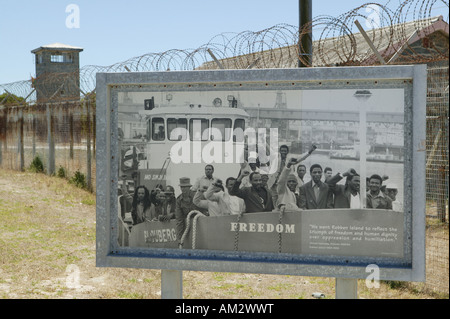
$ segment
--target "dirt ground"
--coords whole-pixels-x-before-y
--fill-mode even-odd
[[[65,179],[27,172],[19,172],[0,169],[0,298],[11,299],[161,299],[161,270],[113,268],[99,268],[95,266],[95,195],[70,185]],[[316,292],[324,293],[326,299],[335,299],[335,278],[330,278],[206,272],[183,271],[183,299],[313,299],[312,294]],[[389,283],[382,282],[380,288],[367,288],[363,279],[358,284],[358,297],[366,299],[435,299],[443,296],[427,293],[418,289],[411,289],[402,284],[395,286]]]

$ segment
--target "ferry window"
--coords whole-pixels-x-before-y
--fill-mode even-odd
[[[153,118],[152,121],[152,139],[156,141],[161,141],[165,139],[165,135],[164,120],[163,118]]]
[[[169,118],[167,120],[168,138],[169,140],[176,141],[186,140],[187,124],[187,119],[181,118],[183,119]]]
[[[245,122],[245,120],[243,119],[236,119],[234,123],[233,136],[233,141],[236,142],[243,142],[244,140]]]
[[[212,120],[211,125],[211,140],[218,140],[227,141],[230,139],[231,131],[232,120],[227,118],[217,119],[217,118]],[[218,137],[219,133],[220,131],[220,137],[219,135]]]
[[[189,130],[190,140],[193,141],[206,141],[210,138],[208,138],[209,126],[209,120],[207,119],[195,118],[191,118],[189,121]]]

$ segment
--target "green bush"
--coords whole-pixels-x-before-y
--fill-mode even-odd
[[[65,169],[61,166],[60,166],[57,172],[57,176],[60,178],[66,178],[66,174],[67,176]]]
[[[385,282],[389,287],[391,289],[402,289],[407,287],[407,283],[402,281],[385,281]]]
[[[44,166],[42,161],[38,154],[36,155],[31,163],[29,168],[31,172],[40,173],[44,172]]]
[[[78,171],[76,171],[74,176],[68,182],[78,187],[83,189],[87,189],[87,185],[86,178],[84,174]]]

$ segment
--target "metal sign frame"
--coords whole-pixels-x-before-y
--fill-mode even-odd
[[[127,73],[97,73],[96,91],[97,95],[96,114],[96,208],[97,212],[96,261],[98,267],[113,267],[251,273],[349,278],[368,278],[367,266],[375,264],[380,268],[380,280],[425,281],[425,153],[426,128],[425,124],[426,96],[426,65],[408,66],[350,67],[282,69],[190,71]],[[294,86],[299,90],[380,89],[400,88],[404,93],[404,179],[404,240],[403,245],[404,255],[401,259],[378,258],[351,256],[326,256],[273,253],[205,250],[119,247],[116,241],[118,204],[116,198],[118,183],[118,93],[123,92],[145,92],[159,89],[163,90],[167,85],[183,87],[187,90],[231,89],[236,90],[249,89],[263,91],[271,86],[279,87]]]

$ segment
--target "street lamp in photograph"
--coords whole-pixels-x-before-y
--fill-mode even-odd
[[[361,179],[360,188],[360,192],[361,208],[366,208],[366,167],[367,145],[366,133],[367,131],[367,103],[370,98],[373,94],[368,90],[358,90],[354,93],[354,97],[359,101],[359,126],[360,148],[360,158],[359,156],[360,164],[360,181]]]

